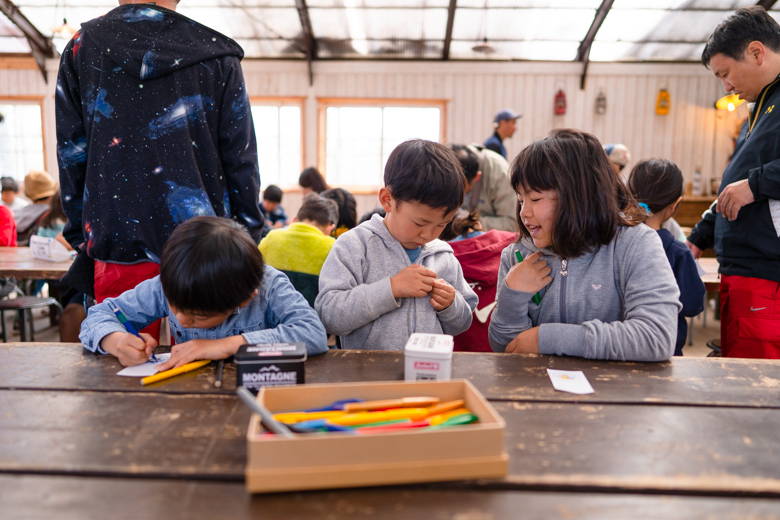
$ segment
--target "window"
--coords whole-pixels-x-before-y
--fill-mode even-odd
[[[42,114],[40,101],[32,101],[9,100],[0,100],[0,113],[2,117],[0,124],[0,173],[4,176],[12,177],[19,181],[23,181],[24,177],[31,169],[40,170],[45,170],[43,142]]]
[[[261,183],[261,191],[269,185],[274,184],[282,188],[297,186],[298,178],[303,168],[302,151],[302,119],[301,100],[288,101],[260,100],[251,100],[253,120],[256,134]]]
[[[331,102],[322,103],[321,117],[325,118],[324,124],[325,132],[324,160],[320,157],[320,165],[324,165],[327,182],[331,185],[373,189],[382,185],[384,168],[391,151],[403,141],[414,138],[420,138],[440,142],[442,137],[444,102],[425,102],[412,106],[402,101],[396,103],[368,102],[363,104]]]

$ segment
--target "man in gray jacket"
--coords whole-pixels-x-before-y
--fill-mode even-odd
[[[385,218],[377,216],[340,236],[333,247],[321,270],[315,308],[328,332],[341,336],[343,349],[402,350],[413,332],[457,335],[469,328],[477,297],[463,277],[461,267],[449,245],[437,238],[463,201],[465,182],[458,160],[450,149],[440,144],[421,140],[412,140],[401,144],[390,154],[384,176],[385,186],[380,191],[379,199],[386,212]]]
[[[460,161],[467,181],[465,207],[471,212],[478,210],[483,231],[494,229],[512,232],[517,232],[516,218],[517,196],[510,184],[508,175],[509,163],[500,155],[479,145],[468,145],[452,144],[451,147]]]

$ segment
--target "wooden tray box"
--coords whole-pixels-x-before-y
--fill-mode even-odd
[[[251,417],[247,436],[248,446],[246,476],[247,490],[254,493],[398,484],[482,478],[500,478],[507,474],[508,457],[503,448],[505,423],[492,406],[468,380],[455,380],[443,382],[382,382],[304,385],[292,387],[263,387],[256,398],[274,413],[292,411],[324,406],[341,399],[356,398],[371,400],[433,395],[444,401],[464,399],[468,408],[479,417],[479,423],[435,430],[415,429],[361,436],[334,432],[328,433],[297,434],[294,439],[266,436],[257,415]]]

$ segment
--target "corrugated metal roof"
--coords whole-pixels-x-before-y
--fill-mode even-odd
[[[448,58],[466,60],[520,60],[571,61],[589,30],[602,0],[458,0],[454,14]],[[450,0],[305,0],[319,59],[443,59],[447,34]],[[592,45],[590,59],[596,61],[698,61],[702,47],[716,26],[737,8],[754,4],[756,0],[615,0]],[[306,40],[295,0],[187,0],[179,5],[178,12],[233,38],[241,44],[248,58],[279,58],[302,59],[306,57],[303,44]],[[76,6],[64,0],[17,0],[19,8],[46,37],[67,18],[70,26],[75,27],[116,7],[116,0],[79,0]],[[30,52],[25,39],[5,34],[0,22],[0,52]],[[474,51],[486,38],[494,53]],[[780,3],[770,11],[780,22]],[[61,50],[67,41],[55,38],[55,43]]]

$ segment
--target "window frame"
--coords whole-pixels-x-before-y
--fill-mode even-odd
[[[318,106],[318,122],[317,167],[328,183],[327,170],[327,109],[333,107],[373,107],[384,108],[389,107],[412,108],[438,108],[440,112],[440,132],[439,143],[447,143],[446,130],[448,99],[410,99],[388,98],[328,98],[317,98]],[[354,194],[377,194],[383,184],[373,186],[369,185],[354,186],[350,185],[338,185]]]
[[[305,108],[306,97],[278,97],[256,96],[249,96],[250,108],[255,105],[266,106],[274,106],[279,107],[292,106],[300,108],[300,123],[301,133],[300,137],[301,149],[301,164],[298,172],[302,172],[305,167],[306,161],[305,153],[306,151],[306,130],[305,123],[306,119]],[[293,186],[297,186],[297,180],[294,185],[286,186],[279,186],[284,193],[297,191]],[[258,163],[261,161],[258,156]],[[262,170],[260,174],[262,177]]]
[[[41,121],[41,135],[42,143],[43,165],[44,171],[51,175],[48,164],[47,145],[47,141],[46,137],[47,133],[45,108],[44,106],[45,96],[30,96],[8,95],[0,95],[0,104],[15,104],[38,105],[40,109]]]

